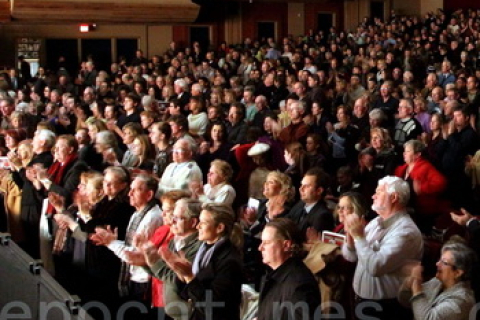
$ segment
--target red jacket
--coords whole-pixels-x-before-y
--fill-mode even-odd
[[[173,239],[174,235],[170,231],[170,226],[166,225],[163,225],[156,229],[150,240],[157,248],[162,247],[166,247],[171,240]],[[163,283],[159,278],[152,277],[152,306],[157,307],[164,307],[163,288]]]
[[[414,181],[418,181],[420,184],[420,193],[415,195],[414,194],[415,199],[414,208],[418,214],[438,214],[444,212],[446,203],[441,199],[442,194],[445,190],[447,185],[447,180],[430,162],[420,157],[416,162],[409,176]],[[396,176],[404,179],[408,165],[405,164],[396,168],[395,173]]]

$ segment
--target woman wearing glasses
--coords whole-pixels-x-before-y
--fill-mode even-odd
[[[240,227],[236,224],[234,212],[229,205],[211,203],[203,205],[198,225],[198,239],[203,242],[198,251],[192,264],[185,257],[177,255],[166,249],[161,251],[162,258],[177,275],[178,279],[179,291],[184,299],[192,302],[193,310],[190,319],[219,319],[227,319],[236,320],[240,319],[240,312],[242,273],[242,264],[239,249],[242,245],[241,232]],[[215,303],[217,307],[211,308]]]
[[[355,294],[351,285],[356,267],[356,263],[349,262],[342,257],[339,257],[330,267],[333,272],[327,273],[325,270],[325,273],[330,275],[331,279],[338,277],[338,283],[346,284],[343,288],[339,287],[339,288],[332,287],[332,292],[338,291],[337,302],[344,306],[346,315],[347,315],[346,319],[353,319],[355,307]],[[344,222],[347,216],[354,213],[364,220],[367,215],[368,209],[366,200],[363,195],[357,192],[345,192],[339,197],[339,201],[336,209],[336,213],[339,223],[334,230],[335,233],[345,234],[347,237],[347,242],[353,243],[353,240],[350,234],[346,233],[344,229]],[[341,269],[341,273],[337,271]]]
[[[475,258],[474,253],[471,249],[462,243],[452,242],[448,242],[442,248],[441,258],[437,263],[437,272],[435,277],[423,284],[422,271],[422,266],[416,266],[412,268],[411,276],[407,278],[400,289],[399,296],[399,301],[406,306],[411,306],[415,320],[444,319],[467,320],[475,304],[474,294],[470,287],[471,273]]]

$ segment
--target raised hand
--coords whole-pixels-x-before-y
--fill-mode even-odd
[[[113,240],[114,241],[118,239],[118,229],[116,228],[112,231],[110,226],[107,226],[107,229],[97,227],[95,230],[95,234],[92,234],[90,238],[95,244],[99,246],[102,245],[106,246],[110,244]]]

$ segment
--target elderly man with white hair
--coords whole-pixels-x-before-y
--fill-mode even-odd
[[[303,121],[303,117],[305,113],[305,105],[302,101],[295,101],[290,104],[288,112],[289,117],[291,121],[289,125],[280,132],[279,139],[285,146],[292,142],[300,142],[304,143],[306,139],[309,129],[308,125]]]
[[[194,147],[188,139],[180,138],[174,145],[172,150],[173,158],[173,162],[168,165],[163,174],[160,180],[157,193],[157,197],[162,195],[163,193],[174,190],[180,190],[189,191],[189,184],[193,182],[203,182],[203,175],[201,170],[197,164],[193,159]]]
[[[345,259],[352,262],[357,262],[353,283],[353,287],[356,297],[356,315],[375,316],[380,319],[408,319],[409,311],[400,306],[397,300],[397,294],[403,279],[402,271],[411,264],[420,262],[423,252],[423,242],[421,233],[407,212],[406,207],[410,197],[410,188],[407,182],[397,177],[387,176],[378,181],[378,186],[374,195],[372,209],[377,212],[378,216],[365,226],[364,221],[356,214],[348,214],[345,221],[345,229],[347,233],[347,239],[342,248],[342,252]]]
[[[174,91],[176,95],[176,97],[175,97],[178,101],[179,106],[180,106],[183,110],[188,103],[189,103],[191,95],[188,91],[188,83],[183,79],[177,79],[174,83]]]
[[[39,245],[39,223],[43,197],[40,191],[35,188],[36,178],[36,171],[37,165],[47,169],[52,165],[53,161],[52,149],[55,144],[55,133],[49,130],[43,129],[36,131],[32,144],[34,156],[27,166],[23,167],[19,158],[12,154],[9,157],[12,167],[12,179],[22,191],[20,218],[23,226],[25,237],[25,241],[21,246],[29,255],[35,259],[40,258]]]
[[[404,143],[410,140],[414,140],[419,138],[423,131],[423,129],[420,123],[413,115],[413,102],[409,99],[401,99],[399,104],[398,113],[398,120],[395,126],[394,139],[395,145],[400,154],[403,152],[403,147]]]

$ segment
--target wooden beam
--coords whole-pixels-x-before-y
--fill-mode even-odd
[[[10,3],[6,1],[2,1],[1,3],[0,1],[0,23],[10,22],[11,21],[10,10]]]
[[[46,23],[53,22],[76,22],[115,23],[191,23],[197,18],[200,7],[190,1],[178,1],[178,4],[173,4],[168,0],[164,4],[162,1],[156,0],[157,4],[147,1],[146,3],[130,1],[128,4],[122,1],[117,2],[79,1],[62,1],[52,0],[48,1],[15,0],[11,14],[13,19],[20,21],[41,21]]]

